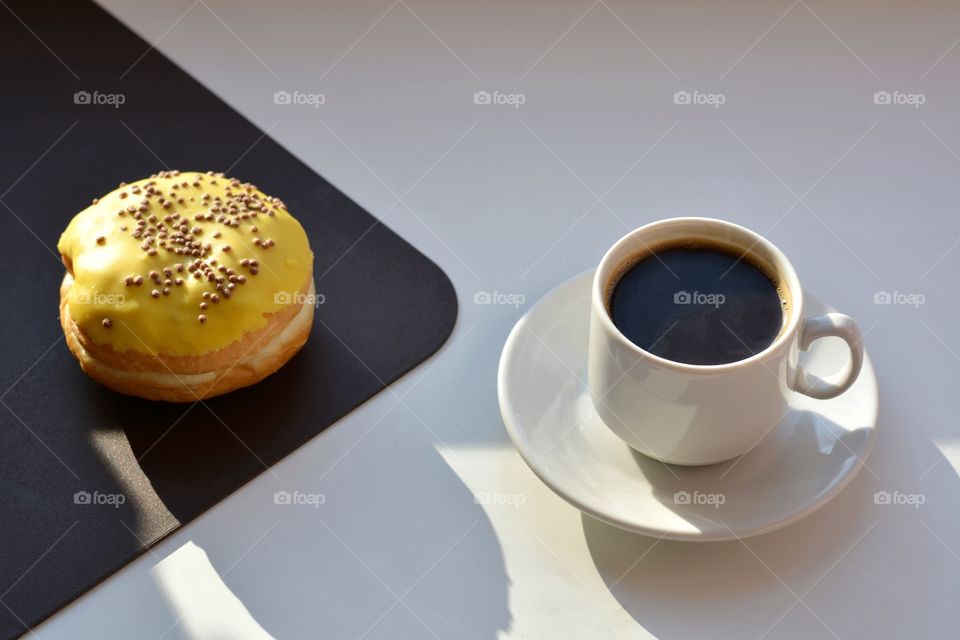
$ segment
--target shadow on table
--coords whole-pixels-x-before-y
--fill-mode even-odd
[[[266,517],[276,523],[246,560],[238,563],[236,545],[225,546],[212,539],[194,539],[202,546],[226,587],[243,603],[257,623],[274,637],[363,637],[368,640],[431,637],[493,640],[511,625],[508,603],[508,578],[500,544],[487,515],[472,494],[429,443],[421,442],[416,473],[404,467],[402,451],[396,464],[397,492],[374,492],[354,486],[344,492],[340,481],[299,488],[303,492],[322,491],[325,502],[320,506],[274,504],[272,496],[264,496]],[[384,481],[363,477],[364,452],[357,452],[354,461],[358,474],[347,481],[359,485]],[[264,516],[257,527],[238,535],[252,541],[263,533]],[[356,504],[350,496],[363,495],[373,500]]]
[[[933,637],[957,637],[960,624],[952,615],[954,594],[930,592],[931,578],[944,572],[944,562],[956,557],[944,541],[949,539],[950,523],[940,522],[936,514],[944,512],[944,502],[960,508],[958,477],[953,468],[943,463],[936,483],[917,487],[917,478],[879,478],[874,470],[894,467],[883,462],[884,457],[902,455],[902,450],[884,441],[882,428],[875,448],[865,468],[833,501],[801,521],[771,533],[741,540],[702,543],[661,540],[627,532],[583,514],[582,525],[589,552],[611,595],[638,624],[658,638],[827,637],[909,637],[922,628]],[[921,496],[926,503],[938,502],[936,513],[908,501],[886,504],[874,497],[876,492],[893,494],[896,486],[901,496]],[[943,620],[931,619],[930,609],[944,611]],[[907,604],[921,597],[928,603],[924,608]]]
[[[111,443],[100,452],[104,467],[131,501],[121,517],[130,532],[147,539],[157,535],[156,524],[190,520],[217,502],[245,476],[271,476],[244,499],[249,515],[233,512],[230,498],[219,507],[222,519],[210,515],[189,525],[190,541],[126,584],[131,594],[165,603],[148,617],[166,637],[335,637],[396,638],[449,637],[490,640],[509,628],[508,581],[501,547],[485,511],[427,438],[402,438],[390,443],[390,456],[357,446],[329,477],[311,465],[274,466],[283,451],[298,445],[283,438],[311,439],[315,433],[304,414],[305,397],[324,385],[299,356],[286,367],[254,387],[197,406],[153,403],[117,395],[92,384],[89,391],[100,400],[99,438]],[[395,478],[397,491],[373,491],[386,476]],[[370,427],[387,430],[405,427],[388,419]],[[308,497],[301,502],[277,500],[277,492]],[[297,426],[278,435],[280,424]],[[362,504],[352,499],[358,494],[370,498]],[[99,526],[121,529],[120,521]],[[375,475],[364,472],[373,465],[379,466]],[[257,458],[272,467],[267,472]],[[227,532],[221,522],[233,523]]]

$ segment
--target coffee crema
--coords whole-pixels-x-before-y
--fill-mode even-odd
[[[759,258],[743,254],[739,249],[714,242],[689,239],[661,245],[624,263],[608,286],[608,312],[615,325],[634,344],[655,355],[675,362],[698,365],[721,365],[746,359],[768,348],[780,334],[790,314],[790,297],[784,286],[762,266]]]

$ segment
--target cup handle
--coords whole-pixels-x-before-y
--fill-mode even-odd
[[[831,376],[823,378],[814,375],[798,366],[795,382],[793,386],[794,390],[816,399],[828,399],[836,397],[848,389],[858,377],[863,362],[863,349],[861,332],[855,321],[849,316],[839,313],[828,313],[823,315],[808,318],[804,320],[801,331],[799,346],[801,350],[807,351],[815,340],[826,337],[833,336],[842,338],[848,345],[850,352],[850,360],[844,370]]]

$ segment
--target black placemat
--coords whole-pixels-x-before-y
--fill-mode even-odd
[[[17,636],[258,475],[429,356],[446,340],[456,320],[457,302],[450,282],[438,267],[268,137],[104,11],[89,2],[52,3],[23,0],[0,6],[0,302],[3,306],[0,435],[0,637]],[[166,167],[188,170],[223,170],[283,199],[305,227],[315,254],[316,289],[324,295],[308,345],[281,371],[253,387],[193,406],[150,402],[114,394],[85,377],[64,344],[58,321],[58,287],[64,271],[55,254],[56,240],[74,213],[121,182],[143,177]],[[123,94],[119,108],[106,96]],[[109,503],[117,495],[124,496],[122,505]]]

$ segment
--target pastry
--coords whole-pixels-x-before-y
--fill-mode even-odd
[[[121,185],[76,215],[60,238],[58,248],[67,271],[60,289],[60,318],[68,346],[85,373],[114,391],[156,400],[194,402],[253,384],[278,370],[305,344],[312,326],[316,297],[312,273],[313,255],[304,230],[279,198],[268,196],[251,184],[216,173],[166,171],[136,182]]]

